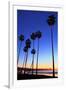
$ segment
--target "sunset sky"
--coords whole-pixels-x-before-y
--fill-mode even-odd
[[[39,51],[39,68],[52,68],[52,53],[51,49],[52,51],[51,44],[51,34],[49,25],[47,23],[47,19],[49,15],[54,15],[56,18],[56,22],[54,26],[52,27],[53,29],[53,37],[54,51],[54,55],[55,65],[57,68],[58,62],[58,28],[57,24],[58,26],[58,20],[57,22],[58,18],[58,14],[57,12],[43,11],[35,11],[21,10],[17,10],[17,36],[20,36],[18,35],[23,34],[24,36],[24,42],[23,40],[22,45],[19,58],[19,65],[23,64],[24,57],[25,55],[23,49],[25,45],[25,42],[27,38],[30,38],[31,33],[34,32],[38,31],[39,29],[42,33],[42,38],[41,36],[40,41],[39,48],[40,46]],[[31,48],[29,49],[28,56],[28,62],[27,60],[28,66],[31,64],[32,60],[32,56],[31,52],[32,48],[32,44],[31,43]],[[20,45],[20,41],[18,39],[17,41],[17,53],[18,55]],[[35,41],[35,48],[37,51],[37,38]],[[35,57],[34,64],[36,64],[36,60],[37,56],[35,53]],[[32,43],[32,40],[31,41]]]

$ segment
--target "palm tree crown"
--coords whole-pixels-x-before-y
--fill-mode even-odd
[[[35,33],[32,33],[31,35],[31,39],[34,40],[35,40],[36,36]]]
[[[26,44],[31,44],[31,43],[30,39],[27,39],[26,42]]]
[[[26,42],[26,47],[29,48],[30,48],[31,43],[30,39],[27,39]]]
[[[27,50],[28,50],[26,46],[23,48],[24,53],[25,52],[27,52]]]
[[[37,31],[36,33],[36,37],[39,38],[41,38],[42,35],[40,31]]]
[[[47,21],[48,25],[52,26],[53,25],[54,25],[56,21],[54,15],[50,15],[52,16],[49,16]]]
[[[24,40],[24,36],[22,34],[19,36],[19,40],[22,41]]]
[[[36,50],[34,49],[32,49],[31,53],[34,54],[36,53]]]

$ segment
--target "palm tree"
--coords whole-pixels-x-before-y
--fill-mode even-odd
[[[21,34],[18,38],[20,42],[20,45],[18,54],[17,61],[17,66],[18,64],[19,58],[21,47],[22,41],[24,41],[24,36]]]
[[[33,72],[34,64],[34,55],[36,51],[34,50],[36,49],[32,49],[31,52],[32,55],[33,53],[32,65],[32,74],[33,76]]]
[[[36,37],[35,33],[33,33],[31,34],[31,38],[33,41],[33,48],[31,52],[32,55],[33,53],[32,64],[32,74],[33,74],[34,62],[34,58],[35,52],[34,45],[34,41],[36,38]]]
[[[25,47],[27,51],[26,55],[25,66],[24,74],[25,74],[27,62],[28,56],[28,50],[31,46],[31,42],[30,39],[27,39],[26,42],[26,47]]]
[[[34,41],[36,38],[36,37],[35,33],[33,33],[31,34],[31,38],[33,41],[33,50],[34,48]]]
[[[27,50],[28,50],[26,46],[23,48],[23,50],[25,53],[23,64],[23,69],[24,69],[25,57],[26,59]]]
[[[40,39],[42,35],[43,34],[39,31],[36,32],[36,37],[38,40],[37,51],[37,57],[36,68],[36,76],[37,74],[38,67],[38,63],[39,51],[39,39]]]
[[[54,55],[53,42],[53,36],[52,27],[55,23],[56,20],[55,19],[54,15],[50,15],[52,16],[49,16],[47,22],[51,29],[51,39],[52,51],[52,56],[53,68],[53,77],[55,77],[55,73],[54,66]]]

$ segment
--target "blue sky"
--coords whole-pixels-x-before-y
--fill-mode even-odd
[[[51,30],[48,24],[47,23],[47,19],[49,15],[54,15],[56,17],[56,21],[54,26],[52,27],[53,31],[53,37],[54,51],[54,56],[55,64],[57,64],[58,58],[57,56],[58,52],[57,54],[58,50],[58,14],[57,12],[45,11],[36,11],[22,10],[17,10],[17,35],[20,36],[18,35],[23,34],[25,39],[24,40],[22,43],[22,45],[19,58],[19,63],[23,63],[24,58],[24,54],[23,49],[25,45],[25,40],[28,38],[30,38],[31,33],[34,32],[38,31],[39,29],[42,33],[42,37],[40,39],[40,43],[39,48],[40,46],[39,53],[39,63],[41,64],[45,63],[43,64],[48,64],[52,62],[52,53],[51,49],[52,51],[51,44],[51,32],[50,32]],[[32,47],[32,43],[31,44],[31,48],[29,50],[28,59],[28,63],[31,63],[32,59],[32,55],[31,53]],[[17,52],[18,54],[20,43],[20,42],[18,39],[17,46]],[[35,41],[35,47],[37,51],[37,38]],[[35,55],[35,62],[36,60],[36,53]],[[30,41],[32,42],[32,40]]]

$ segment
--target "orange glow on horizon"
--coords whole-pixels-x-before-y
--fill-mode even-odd
[[[38,69],[51,69],[52,71],[52,64],[39,64],[38,67]],[[58,70],[58,66],[59,65],[55,64],[55,70]],[[30,68],[31,66],[31,64],[27,64],[27,66],[25,67]],[[22,67],[23,65],[22,64],[18,64],[18,67]],[[34,69],[36,69],[36,65],[34,63]]]

